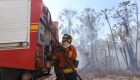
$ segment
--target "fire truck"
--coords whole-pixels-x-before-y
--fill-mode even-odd
[[[46,66],[51,63],[47,58],[46,56],[51,54],[50,52],[51,50],[50,43],[53,39],[54,43],[56,39],[54,39],[55,36],[58,40],[58,32],[57,28],[58,26],[58,22],[53,22],[51,18],[51,15],[48,8],[45,6],[42,0],[0,0],[0,80],[22,80],[18,78],[22,76],[23,78],[23,75],[28,73],[32,75],[37,74],[40,72],[39,74],[49,72],[50,67]],[[45,47],[48,46],[48,53],[46,52]],[[53,36],[52,34],[53,32]]]

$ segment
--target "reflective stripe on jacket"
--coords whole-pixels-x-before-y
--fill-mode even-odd
[[[67,73],[72,73],[73,72],[72,68],[66,68],[62,69],[64,73],[69,74]],[[76,68],[73,69],[76,71]]]

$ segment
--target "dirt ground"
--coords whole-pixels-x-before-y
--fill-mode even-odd
[[[105,77],[99,77],[92,75],[83,75],[85,76],[81,76],[83,80],[140,80],[140,76],[135,77],[137,76],[119,76],[109,75]],[[56,76],[55,78],[55,75],[53,75],[49,77],[46,77],[38,79],[39,80],[55,80]],[[79,79],[78,78],[78,80],[79,80]]]

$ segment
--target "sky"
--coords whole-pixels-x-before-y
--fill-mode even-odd
[[[43,0],[45,4],[49,9],[51,13],[52,17],[52,18],[54,21],[58,20],[58,16],[63,9],[65,8],[77,10],[79,11],[85,9],[83,8],[89,7],[93,8],[97,11],[101,10],[105,8],[109,8],[113,6],[115,6],[121,1],[123,0]]]
[[[52,20],[54,21],[58,21],[58,17],[60,13],[61,13],[63,9],[71,9],[81,11],[85,8],[89,7],[95,9],[96,12],[100,12],[98,11],[103,10],[106,8],[117,7],[119,3],[123,1],[128,1],[126,0],[43,0],[45,5],[48,7],[51,13]],[[107,36],[105,35],[110,32],[109,29],[110,28],[103,27],[105,28],[101,28],[103,29],[99,31],[103,31],[103,33],[101,32],[98,34],[102,36],[99,37],[103,38]],[[140,1],[139,0],[135,0],[139,2],[138,4],[140,4]],[[129,0],[132,1],[136,1],[134,0]]]

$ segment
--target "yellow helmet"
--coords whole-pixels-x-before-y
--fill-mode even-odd
[[[62,42],[67,41],[70,43],[72,42],[72,36],[68,34],[64,34],[62,38]]]

